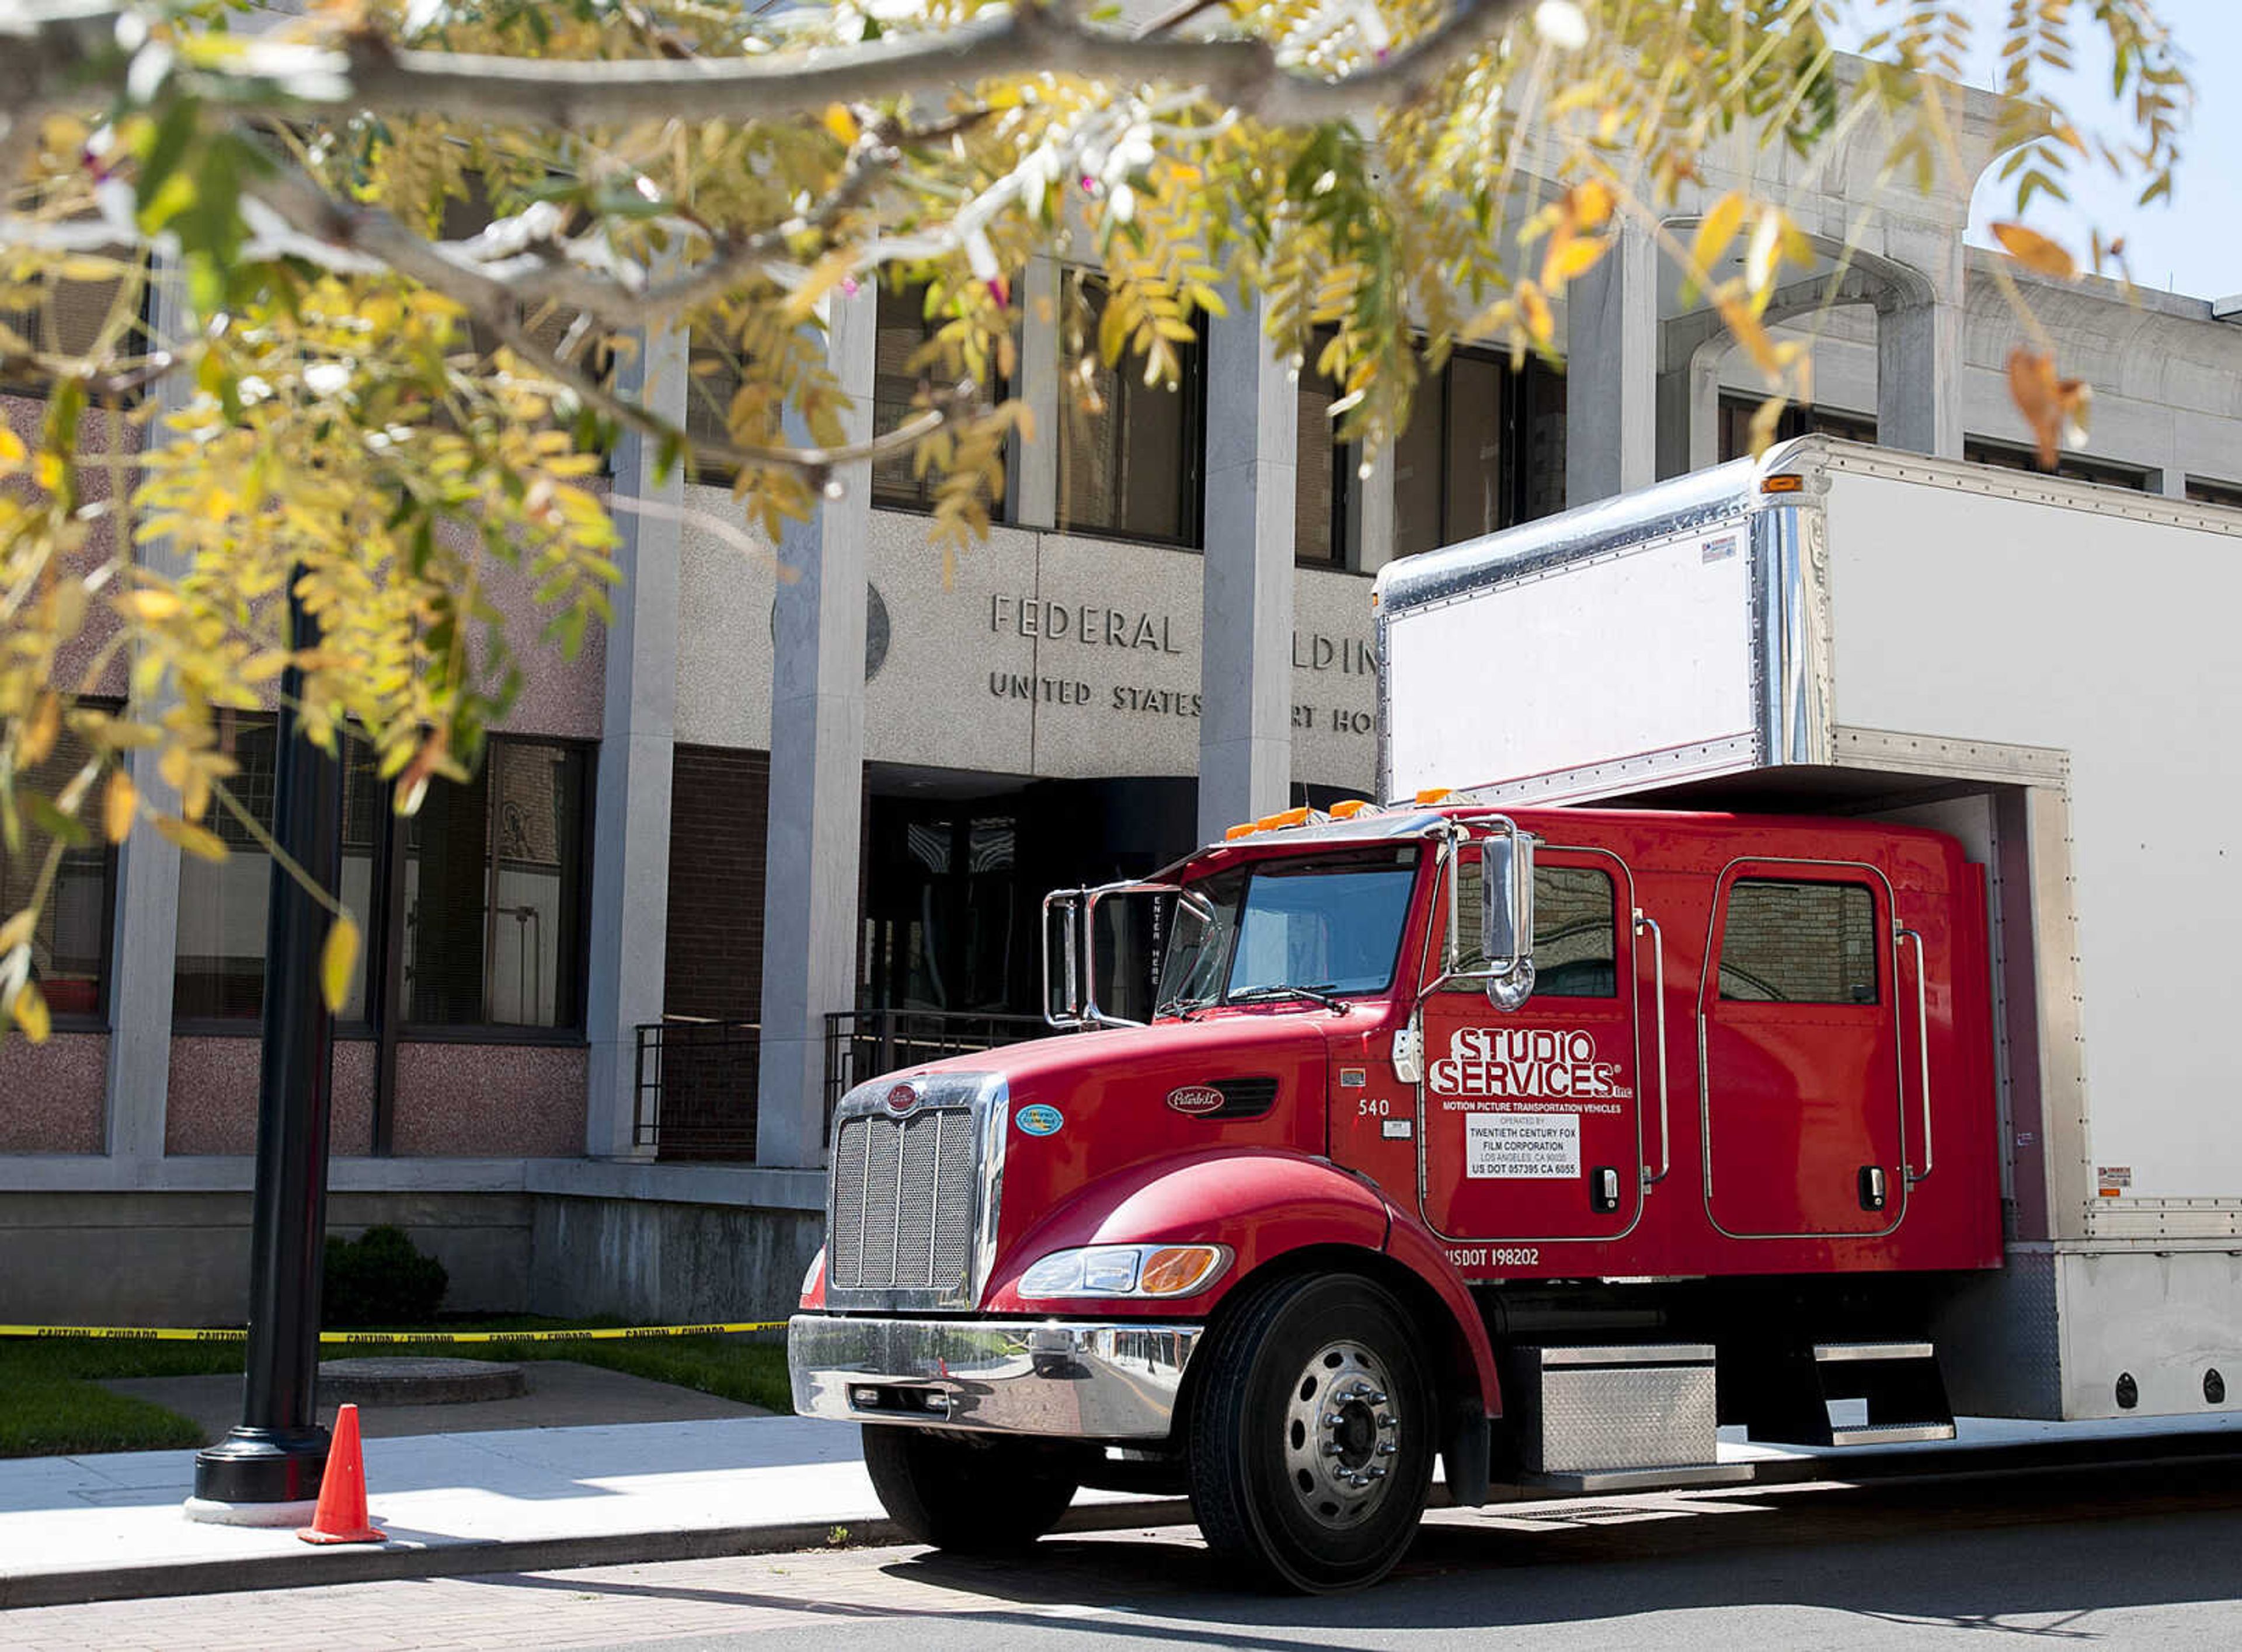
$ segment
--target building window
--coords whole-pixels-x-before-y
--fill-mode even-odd
[[[1810,434],[1821,434],[1873,445],[1877,440],[1878,426],[1876,418],[1824,406],[1786,406],[1777,420],[1774,440],[1783,441]],[[1719,403],[1719,457],[1724,461],[1748,456],[1752,451],[1751,420],[1762,404],[1759,398],[1723,393]]]
[[[2242,485],[2226,484],[2190,476],[2186,483],[2186,498],[2192,501],[2242,510]]]
[[[1561,377],[1535,358],[1514,374],[1506,358],[1474,351],[1456,351],[1440,373],[1420,380],[1408,424],[1394,445],[1394,554],[1406,556],[1473,538],[1561,508],[1563,495],[1565,388]]]
[[[925,353],[948,319],[943,313],[928,314],[929,287],[916,283],[896,291],[883,285],[876,294],[874,433],[892,430],[915,416],[920,390],[930,381],[950,376],[941,355]],[[939,477],[934,473],[915,474],[916,452],[908,449],[876,462],[871,468],[871,503],[876,508],[926,514],[932,513]],[[1004,391],[992,368],[981,380],[982,398],[992,406],[1003,400]]]
[[[1144,384],[1141,360],[1127,353],[1114,367],[1106,367],[1096,353],[1106,289],[1094,279],[1077,274],[1079,337],[1067,339],[1067,360],[1087,359],[1091,407],[1074,393],[1063,393],[1057,436],[1058,490],[1056,526],[1062,532],[1098,534],[1196,547],[1200,544],[1202,515],[1201,433],[1205,390],[1204,351],[1200,342],[1178,346],[1181,370],[1174,386]]]
[[[393,864],[384,863],[388,794],[363,746],[350,744],[344,775],[342,897],[372,938],[390,934],[393,914],[401,919],[399,1000],[407,1026],[572,1028],[581,1024],[590,758],[584,747],[493,736],[477,776],[465,785],[433,784],[420,813],[405,823]],[[210,824],[232,851],[223,863],[182,858],[173,1014],[182,1023],[252,1021],[260,1016],[271,863],[252,832],[224,809],[213,809]],[[228,784],[256,820],[271,829],[276,734],[270,716],[232,715],[221,737],[241,769]],[[382,949],[365,948],[338,1021],[359,1028],[370,1022],[368,964]]]
[[[96,1024],[105,1011],[111,950],[115,856],[97,835],[85,847],[65,849],[38,912],[30,939],[30,972],[55,1022]],[[46,759],[16,776],[18,809],[26,793],[52,799],[89,760],[90,749],[66,727]],[[44,844],[27,840],[20,852],[12,854],[0,839],[0,923],[30,905],[44,860]],[[98,809],[84,811],[97,821]]]
[[[467,784],[433,789],[408,827],[404,870],[405,1021],[412,1026],[580,1026],[589,763],[581,747],[516,739],[493,739],[476,776]]]
[[[130,358],[145,351],[153,287],[142,271],[106,279],[82,279],[51,272],[15,285],[0,283],[9,292],[8,301],[0,302],[0,324],[42,353],[75,359],[91,358],[114,321],[120,323],[111,335],[115,347]],[[34,368],[12,373],[0,366],[0,388],[43,397],[51,387],[51,380]],[[96,256],[117,265],[138,264],[144,256],[130,246],[119,245],[101,248]],[[133,305],[120,319],[117,314],[120,299],[132,299]],[[137,295],[122,291],[127,279],[138,284]],[[137,404],[144,393],[135,390],[127,400]]]
[[[898,290],[882,285],[876,292],[873,431],[876,433],[892,430],[913,416],[921,386],[943,370],[939,362],[929,362],[921,353],[940,330],[943,318],[926,313],[927,285],[918,283]],[[730,408],[743,379],[735,343],[703,327],[691,332],[686,428],[698,446],[728,446]],[[916,453],[906,449],[871,466],[871,502],[875,508],[927,514],[933,510],[937,476],[914,474]],[[695,458],[689,470],[694,480],[728,487],[735,473],[730,465]],[[1002,400],[1003,388],[992,373],[983,381],[983,398],[992,404]]]
[[[1869,889],[1852,883],[1742,879],[1730,890],[1720,956],[1720,997],[1733,1001],[1869,1004],[1877,1002],[1875,903]]]
[[[699,326],[690,330],[685,427],[692,447],[685,465],[689,480],[728,487],[735,474],[734,467],[701,457],[700,448],[728,444],[729,409],[743,381],[735,342]]]
[[[2053,474],[2062,479],[2141,492],[2148,491],[2149,477],[2145,470],[2085,459],[2067,453],[2061,455],[2051,473],[2043,469],[2032,450],[1972,438],[1965,442],[1964,457],[1968,461],[2008,469]]]
[[[1358,445],[1337,442],[1329,408],[1343,392],[1340,386],[1318,370],[1316,364],[1332,335],[1320,332],[1312,337],[1297,379],[1295,534],[1296,561],[1306,567],[1345,567],[1349,561],[1350,482],[1360,458]]]
[[[204,823],[230,850],[222,863],[183,855],[180,863],[173,1004],[174,1018],[186,1022],[254,1020],[260,1015],[272,862],[255,834],[222,804],[214,802]],[[346,747],[341,897],[372,933],[379,813],[385,796],[365,747],[351,742]],[[265,832],[272,829],[276,771],[276,729],[270,715],[222,712],[218,743],[239,767],[225,786]],[[338,1020],[347,1026],[366,1023],[364,949]]]

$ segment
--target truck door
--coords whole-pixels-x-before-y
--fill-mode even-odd
[[[1534,886],[1535,991],[1515,1012],[1497,1011],[1475,984],[1431,993],[1421,1010],[1424,1076],[1419,1135],[1420,1208],[1433,1232],[1452,1239],[1546,1240],[1615,1239],[1635,1226],[1643,1199],[1641,1118],[1637,1092],[1638,1026],[1649,989],[1638,977],[1633,928],[1633,880],[1625,863],[1607,851],[1547,847],[1538,852]],[[1462,912],[1478,912],[1479,847],[1464,848]],[[1475,952],[1476,922],[1464,923],[1466,953]],[[1438,976],[1438,934],[1423,979]]]
[[[1698,1022],[1705,1200],[1714,1226],[1732,1238],[1882,1235],[1897,1227],[1905,1207],[1905,1146],[1895,983],[1891,886],[1878,870],[1863,863],[1746,859],[1725,868],[1716,887],[1704,973],[1699,990]]]

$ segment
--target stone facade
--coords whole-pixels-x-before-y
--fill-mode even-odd
[[[961,802],[1006,789],[1077,786],[1104,818],[1058,843],[1015,845],[1020,863],[1060,879],[1111,873],[1131,854],[1188,848],[1191,819],[1165,792],[1196,784],[1199,836],[1308,795],[1366,791],[1373,776],[1375,697],[1368,577],[1394,552],[1396,467],[1298,444],[1299,386],[1264,346],[1250,306],[1209,330],[1198,499],[1173,516],[1201,527],[1189,548],[1062,531],[1096,484],[1059,461],[1056,262],[1037,259],[1024,275],[1018,393],[1046,436],[1010,453],[1004,522],[954,561],[929,543],[923,518],[876,508],[859,486],[778,547],[743,526],[725,490],[655,476],[652,456],[627,442],[611,485],[668,509],[617,515],[627,538],[616,622],[571,662],[537,657],[506,731],[597,744],[582,1020],[538,1038],[461,1037],[337,1043],[335,1224],[399,1219],[453,1267],[454,1306],[693,1318],[763,1315],[784,1306],[817,1239],[825,1017],[853,1010],[872,902],[863,843],[876,785]],[[173,1025],[179,856],[144,831],[116,856],[111,977],[101,1009],[64,1025],[47,1049],[0,1053],[0,1318],[238,1318],[258,1050],[255,1037]],[[1695,212],[1746,175],[1783,193],[1826,266],[1786,290],[1772,319],[1816,335],[1816,404],[1875,423],[1886,445],[1959,457],[1965,441],[2022,441],[2004,369],[2022,330],[1985,254],[1963,246],[1969,179],[1923,196],[1888,181],[1867,125],[1818,165],[1723,148],[1668,228],[1686,240]],[[1718,457],[1721,394],[1762,389],[1715,318],[1679,299],[1633,237],[1573,295],[1562,457],[1541,452],[1576,505]],[[2242,485],[2242,332],[2198,299],[2016,277],[2064,367],[2095,386],[2094,455],[2169,494]],[[759,1168],[653,1163],[639,1123],[639,1029],[668,1014],[761,1024]],[[829,317],[835,364],[870,409],[881,389],[865,293]],[[630,358],[638,389],[683,418],[685,341],[660,333]],[[1583,964],[1596,914],[1552,890],[1549,964]],[[1340,561],[1294,561],[1304,520],[1325,512],[1346,543]],[[1970,98],[1959,138],[1971,165],[1990,161],[1991,100]],[[530,831],[507,852],[542,865],[558,850]],[[1113,824],[1135,799],[1142,843],[1124,849]],[[30,429],[40,408],[0,394],[10,427]],[[500,581],[497,599],[519,611],[526,594]],[[1835,253],[1852,248],[1830,306]]]

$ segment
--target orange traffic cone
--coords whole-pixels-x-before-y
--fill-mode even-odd
[[[319,1544],[386,1542],[386,1535],[369,1522],[364,1466],[357,1407],[352,1403],[340,1406],[312,1528],[299,1529],[297,1534],[305,1541]]]

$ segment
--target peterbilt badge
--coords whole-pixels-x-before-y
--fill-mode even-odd
[[[1221,1091],[1211,1085],[1181,1086],[1170,1091],[1165,1103],[1171,1109],[1190,1116],[1204,1115],[1218,1111],[1225,1105],[1226,1098]]]

